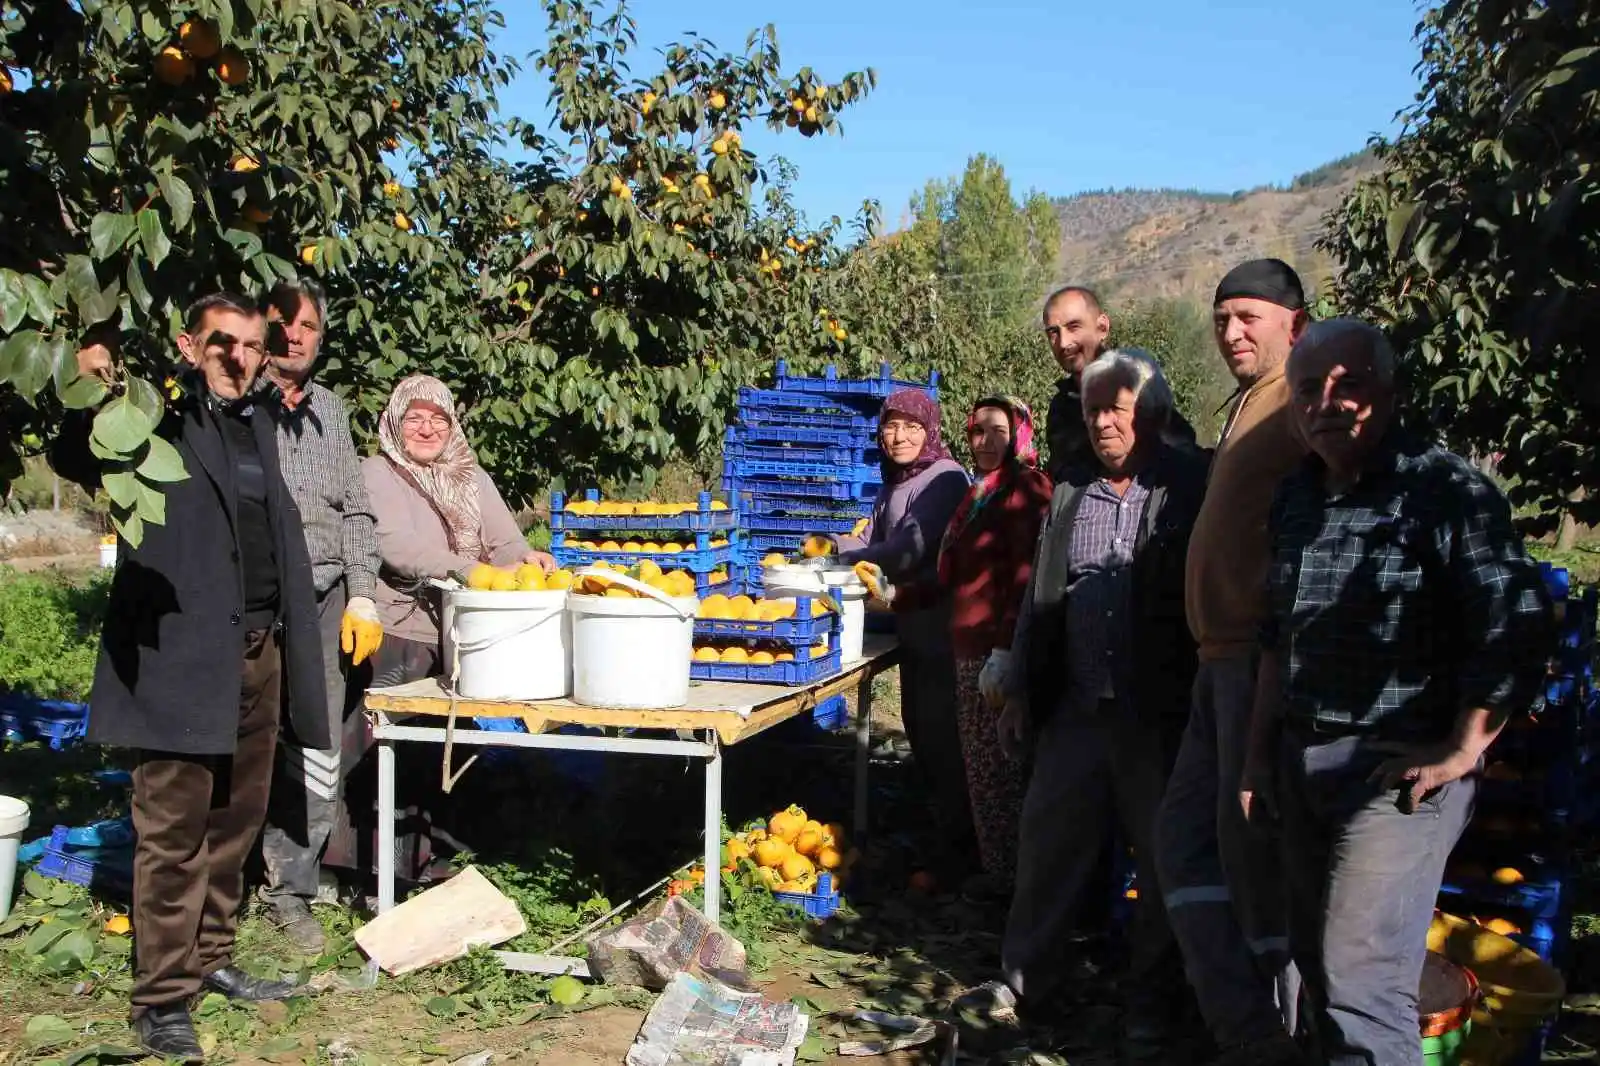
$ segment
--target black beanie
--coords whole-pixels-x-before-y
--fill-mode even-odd
[[[1300,279],[1292,267],[1280,259],[1265,258],[1248,261],[1229,271],[1218,285],[1214,299],[1214,306],[1232,298],[1252,298],[1265,300],[1292,310],[1302,310],[1305,306],[1304,290]]]

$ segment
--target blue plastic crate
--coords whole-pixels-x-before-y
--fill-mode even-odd
[[[844,696],[840,694],[828,698],[813,708],[812,721],[816,728],[831,732],[844,728],[849,721],[848,704]]]
[[[823,512],[814,514],[789,514],[753,515],[749,517],[747,529],[749,536],[820,533],[841,535],[850,533],[865,515],[859,514],[840,514]]]
[[[713,497],[710,493],[699,493],[697,509],[667,516],[633,516],[581,515],[565,512],[569,499],[562,494],[556,493],[551,496],[550,527],[553,533],[567,531],[626,532],[678,531],[705,534],[733,531],[740,524],[736,509],[712,510]],[[601,498],[597,489],[586,490],[584,499],[598,502]]]
[[[815,893],[773,892],[774,898],[780,902],[801,908],[810,917],[816,919],[825,919],[830,917],[840,909],[843,903],[842,896],[835,890],[832,874],[823,872],[819,877]]]
[[[797,649],[795,661],[761,665],[691,662],[691,679],[702,681],[726,681],[761,684],[776,684],[794,687],[811,684],[838,674],[841,670],[841,650],[836,646],[826,655],[802,660],[799,656],[808,652],[805,648]]]
[[[100,891],[122,894],[132,889],[133,846],[97,848],[76,848],[68,843],[69,826],[56,826],[35,869],[43,876],[66,881]]]
[[[825,427],[817,427],[786,420],[774,413],[766,416],[757,415],[754,421],[736,423],[728,426],[725,432],[725,443],[734,442],[746,444],[766,442],[853,448],[870,448],[879,447],[875,428],[869,425],[860,429],[844,429]]]
[[[84,736],[90,708],[85,704],[40,699],[16,693],[0,694],[0,734],[9,742],[45,741],[52,750],[62,750]]]
[[[786,459],[773,461],[766,460],[726,459],[723,464],[723,477],[745,480],[779,478],[818,479],[835,481],[846,484],[876,484],[882,481],[881,469],[875,465],[837,464]]]
[[[768,495],[824,501],[865,503],[869,509],[881,487],[876,471],[871,480],[811,479],[796,477],[738,475],[725,472],[722,485],[730,494],[764,496]]]
[[[604,776],[605,762],[603,754],[598,752],[554,749],[525,749],[485,746],[480,749],[480,756],[487,763],[505,762],[519,757],[540,759],[562,777],[592,789],[601,785]],[[482,731],[526,733],[526,724],[518,717],[474,717],[473,722]],[[570,724],[557,728],[555,732],[570,735],[601,735],[603,731]]]
[[[724,640],[776,641],[787,645],[809,647],[825,636],[831,637],[841,629],[840,615],[831,612],[815,617],[808,615],[813,601],[810,597],[801,597],[796,600],[797,616],[792,619],[762,622],[735,620],[696,618],[693,635],[698,639]]]
[[[869,398],[881,401],[895,391],[908,388],[920,390],[937,401],[939,374],[937,370],[931,371],[928,383],[900,380],[891,377],[889,363],[881,363],[879,376],[872,378],[839,378],[836,364],[825,366],[822,378],[806,378],[789,376],[786,361],[779,360],[776,369],[776,385],[779,390],[808,392],[831,397]]]
[[[664,571],[683,570],[698,575],[725,569],[737,561],[741,541],[738,533],[729,539],[729,543],[720,547],[681,551],[676,553],[648,552],[601,551],[578,548],[567,543],[569,534],[557,534],[552,538],[551,553],[562,567],[578,568],[600,562],[631,567],[647,560],[654,562]],[[702,538],[708,534],[696,534]]]
[[[1452,878],[1442,883],[1440,889],[1441,907],[1454,913],[1460,908],[1472,909],[1473,904],[1499,909],[1510,910],[1547,924],[1555,921],[1566,911],[1563,878],[1548,877],[1536,881],[1532,880],[1516,885],[1501,885],[1487,879],[1461,880]]]
[[[882,402],[870,397],[854,398],[833,397],[799,390],[765,389],[742,387],[739,392],[736,416],[746,424],[794,419],[796,423],[814,428],[845,429],[876,434],[878,428],[877,412]]]
[[[747,540],[750,549],[759,557],[769,553],[776,552],[791,555],[799,551],[805,534],[797,533],[776,533],[772,534],[750,533]]]
[[[1538,565],[1541,576],[1552,599],[1558,601],[1566,599],[1570,591],[1570,575],[1567,569],[1555,566],[1547,562],[1540,562]]]
[[[748,527],[768,532],[797,530],[805,532],[796,523],[805,524],[818,520],[849,521],[851,529],[858,518],[870,516],[875,505],[876,489],[869,498],[844,500],[821,499],[778,492],[749,490],[742,482],[732,482],[741,502],[742,512]]]
[[[875,443],[859,441],[845,444],[816,444],[799,441],[747,441],[738,439],[738,429],[731,427],[726,431],[722,455],[725,464],[732,460],[823,465],[845,468],[856,466],[878,466],[882,453]]]

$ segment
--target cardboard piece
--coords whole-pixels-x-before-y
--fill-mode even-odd
[[[450,880],[409,899],[357,931],[354,938],[361,950],[390,976],[397,976],[465,956],[473,946],[498,944],[525,933],[527,923],[513,902],[497,890],[475,867],[467,867]]]

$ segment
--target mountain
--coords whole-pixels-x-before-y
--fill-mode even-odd
[[[1312,290],[1332,273],[1333,262],[1313,247],[1325,214],[1334,208],[1357,180],[1376,171],[1378,165],[1370,150],[1363,150],[1297,176],[1285,186],[1271,186],[1229,194],[1176,189],[1092,191],[1054,201],[1063,231],[1058,275],[1061,284],[1085,283],[1105,296],[1139,300],[1163,297],[1207,297],[1228,268],[1251,257],[1276,256],[1293,264]]]

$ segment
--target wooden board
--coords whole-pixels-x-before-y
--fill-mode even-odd
[[[386,972],[395,976],[465,956],[472,946],[498,944],[526,932],[526,922],[513,902],[499,891],[474,867],[469,866],[451,879],[412,898],[374,919],[355,933],[354,939],[362,951]]]
[[[830,678],[802,688],[730,682],[698,682],[691,684],[688,704],[682,708],[625,710],[586,707],[567,699],[539,701],[454,700],[454,711],[458,720],[476,717],[520,717],[530,732],[539,733],[566,724],[590,727],[667,730],[716,730],[722,743],[729,745],[812,709],[824,700],[852,688],[891,667],[897,660],[897,644],[891,636],[868,636],[863,659]],[[399,686],[370,689],[366,695],[366,709],[392,715],[449,716],[453,703],[440,678],[429,678]]]

